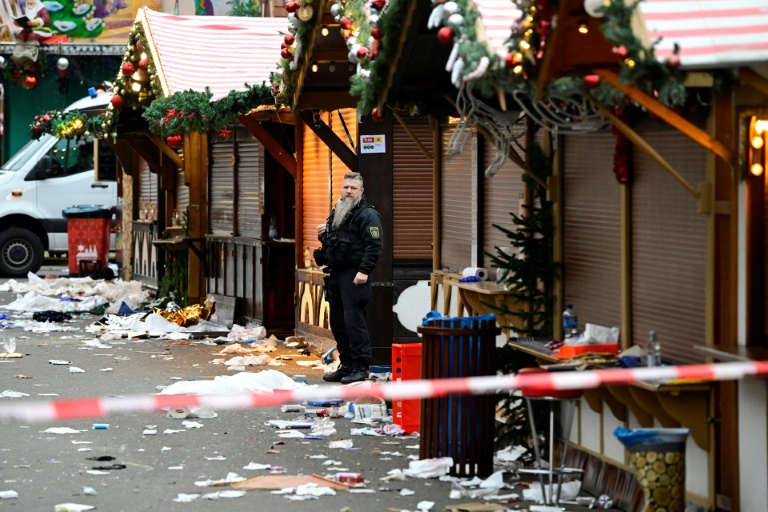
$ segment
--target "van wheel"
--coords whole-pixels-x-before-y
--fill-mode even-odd
[[[0,274],[9,277],[24,277],[30,272],[37,272],[42,265],[44,250],[42,243],[38,237],[30,231],[18,228],[11,228],[0,233]]]

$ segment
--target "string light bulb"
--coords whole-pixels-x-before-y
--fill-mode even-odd
[[[754,176],[758,176],[762,175],[763,171],[763,167],[760,163],[756,163],[751,166],[750,170],[751,172]]]
[[[763,137],[759,135],[757,135],[752,139],[751,143],[752,147],[756,149],[760,149],[763,147],[764,143]]]
[[[580,34],[584,35],[588,34],[589,30],[587,23],[583,21],[579,23],[578,27],[578,31]]]
[[[311,67],[312,72],[316,72],[315,73],[318,71],[318,67],[317,63],[313,63]]]
[[[324,36],[328,36],[329,32],[328,28],[325,26],[324,25],[321,29],[321,35]]]
[[[332,73],[335,72],[336,68],[334,61],[330,62],[328,67],[328,71]]]

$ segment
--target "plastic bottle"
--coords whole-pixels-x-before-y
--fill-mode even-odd
[[[270,220],[269,233],[269,240],[276,240],[278,237],[277,224],[277,220],[275,215],[273,214]]]
[[[307,245],[304,250],[304,268],[308,269],[312,267],[312,258],[310,250],[310,247]]]
[[[648,346],[647,366],[651,367],[654,366],[661,366],[661,344],[659,339],[655,331],[650,331],[649,335]]]
[[[573,308],[572,304],[568,304],[563,314],[563,325],[564,329],[565,337],[568,338],[575,336],[578,332],[578,317]]]

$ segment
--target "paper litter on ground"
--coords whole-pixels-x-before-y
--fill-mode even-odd
[[[163,389],[160,394],[165,395],[188,394],[226,394],[252,392],[267,392],[275,390],[295,390],[307,388],[311,386],[304,383],[295,381],[283,373],[276,370],[265,370],[258,373],[243,372],[232,375],[216,376],[213,380],[197,381],[182,381],[176,382]]]

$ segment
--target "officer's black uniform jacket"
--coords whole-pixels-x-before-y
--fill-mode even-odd
[[[369,276],[375,267],[382,249],[382,230],[380,214],[368,204],[363,196],[359,203],[348,213],[341,226],[334,230],[332,226],[335,209],[327,220],[328,229],[320,238],[323,247],[314,251],[315,260],[318,265],[326,265],[332,269],[357,267],[357,271]]]

